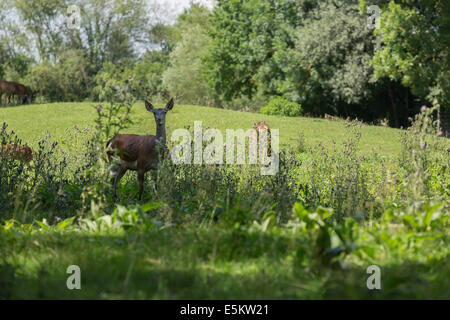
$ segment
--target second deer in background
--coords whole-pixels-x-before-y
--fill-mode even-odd
[[[253,129],[255,129],[257,134],[256,136],[257,140],[257,143],[259,143],[259,139],[260,135],[263,131],[267,131],[267,154],[270,158],[271,154],[271,133],[269,125],[267,124],[265,120],[261,122],[255,122],[253,125]]]

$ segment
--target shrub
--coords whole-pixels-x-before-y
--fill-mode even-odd
[[[401,138],[402,150],[399,163],[405,173],[403,191],[409,200],[418,201],[430,200],[434,199],[440,201],[444,200],[448,193],[448,186],[449,173],[448,168],[450,163],[446,146],[447,142],[445,138],[441,137],[443,133],[439,128],[439,123],[433,119],[433,113],[436,112],[436,108],[429,108],[423,105],[420,113],[416,115],[414,119],[410,119],[412,123],[411,127],[404,131]]]
[[[24,80],[24,83],[28,84],[33,92],[37,95],[35,102],[45,102],[64,101],[63,96],[59,84],[58,74],[57,69],[53,66],[51,62],[47,61],[43,61],[43,62],[32,67],[31,67]]]
[[[40,102],[73,101],[82,101],[90,97],[92,92],[93,81],[91,76],[93,67],[89,62],[86,56],[79,50],[70,50],[61,55],[57,62],[53,62],[46,60],[29,68],[29,69],[22,81],[31,88],[36,97],[35,101]]]
[[[210,41],[209,37],[203,33],[201,27],[194,27],[186,30],[182,33],[182,38],[170,55],[171,65],[163,74],[163,80],[164,84],[173,95],[183,95],[183,100],[189,103],[207,104],[212,96],[211,90],[204,75],[206,68],[202,59],[206,54]]]
[[[301,105],[295,102],[291,102],[286,99],[282,97],[276,97],[270,101],[267,105],[260,109],[260,113],[268,115],[280,115],[293,117],[301,115],[303,111]]]

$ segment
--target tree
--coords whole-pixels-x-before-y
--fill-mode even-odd
[[[182,38],[170,55],[171,66],[163,73],[163,80],[169,91],[173,95],[183,95],[183,100],[190,103],[207,103],[211,97],[212,94],[204,74],[205,70],[205,66],[202,59],[207,54],[210,41],[209,37],[203,33],[199,26],[189,28],[182,33]]]
[[[26,29],[26,33],[30,35],[28,40],[34,40],[40,59],[43,60],[52,59],[56,58],[56,52],[63,42],[61,30],[63,22],[62,12],[64,8],[67,8],[66,1],[54,0],[41,0],[37,1],[17,0],[13,0],[13,4],[20,18],[20,22]]]
[[[93,79],[88,75],[92,73],[92,68],[85,54],[82,50],[68,50],[61,54],[58,62],[55,67],[58,80],[58,87],[61,89],[63,100],[68,101],[82,101],[91,96],[91,89],[93,85]]]
[[[278,82],[278,91],[291,100],[301,102],[307,112],[317,115],[328,113],[340,115],[345,117],[349,116],[371,121],[385,117],[389,119],[391,124],[398,127],[409,117],[408,106],[403,96],[410,94],[398,82],[384,79],[376,80],[371,62],[378,41],[367,26],[367,15],[359,10],[358,1],[323,1],[306,16],[302,25],[296,29],[295,46],[292,50],[280,50],[274,57],[285,71],[286,77]]]
[[[280,52],[294,48],[295,44],[294,30],[303,23],[302,19],[310,10],[316,6],[315,1],[301,0],[294,1],[284,0],[270,0],[266,1],[258,0],[220,0],[215,7],[213,14],[210,35],[213,40],[208,57],[209,75],[210,84],[219,95],[226,101],[242,96],[252,97],[259,90],[269,94],[277,94],[276,83],[285,76],[283,66],[275,62],[273,58]]]
[[[437,103],[446,108],[450,108],[450,2],[446,0],[426,1],[428,0],[414,1],[401,0],[383,5],[381,24],[381,28],[374,32],[383,39],[383,45],[376,51],[373,62],[377,78],[387,77],[401,81],[403,85],[411,88],[412,92],[423,99],[427,99],[431,103]],[[361,1],[361,7],[367,6],[366,1]]]
[[[59,87],[59,83],[58,74],[56,69],[51,62],[47,60],[41,63],[31,67],[27,75],[25,80],[26,84],[30,86],[33,92],[36,94],[38,101],[48,101],[52,102],[57,101],[63,101],[64,99],[61,88]]]
[[[41,61],[47,60],[56,61],[61,52],[72,49],[85,51],[90,62],[98,71],[106,60],[116,63],[120,60],[134,58],[134,46],[138,43],[144,43],[148,42],[147,31],[149,27],[149,21],[147,17],[147,3],[140,0],[43,0],[36,1],[20,0],[13,0],[13,4],[19,15],[22,23],[26,28],[28,39],[35,44]],[[80,7],[80,28],[70,29],[67,23],[69,5],[74,5]]]
[[[183,95],[183,101],[190,103],[198,103],[207,104],[211,103],[212,93],[206,78],[206,66],[204,59],[208,52],[211,40],[206,31],[209,27],[211,11],[202,6],[194,3],[191,7],[178,17],[177,21],[172,28],[171,40],[175,45],[169,56],[170,64],[163,74],[163,81],[164,85],[171,94],[176,96]]]
[[[256,93],[268,96],[282,96],[292,101],[301,103],[307,113],[318,115],[329,113],[345,116],[357,117],[370,121],[386,117],[391,120],[391,124],[398,126],[409,116],[410,92],[396,79],[375,79],[373,67],[371,63],[378,40],[367,26],[367,14],[361,11],[357,0],[350,1],[336,0],[311,1],[303,0],[291,1],[287,0],[233,0],[218,2],[213,14],[211,36],[213,40],[208,57],[209,79],[214,91],[226,101],[242,96],[253,97]]]
[[[146,32],[149,27],[149,22],[147,18],[147,8],[145,2],[138,0],[77,0],[70,3],[79,6],[81,10],[81,25],[79,30],[65,28],[64,31],[67,36],[69,48],[82,49],[86,52],[90,63],[98,70],[101,68],[104,62],[109,61],[116,63],[122,60],[133,60],[135,56],[133,46],[138,43],[144,43],[147,41]]]

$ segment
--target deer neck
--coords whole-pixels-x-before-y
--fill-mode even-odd
[[[157,139],[163,143],[165,146],[166,140],[166,132],[165,125],[159,125],[157,126],[156,135]]]

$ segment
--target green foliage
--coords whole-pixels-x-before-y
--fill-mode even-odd
[[[67,101],[82,101],[91,97],[91,93],[90,88],[92,88],[93,82],[91,76],[92,72],[92,68],[87,58],[82,50],[69,50],[60,55],[59,61],[56,68],[58,83],[63,99]]]
[[[134,231],[146,231],[162,226],[160,222],[154,219],[150,219],[146,213],[151,210],[154,210],[165,205],[162,203],[154,203],[150,202],[141,206],[137,205],[129,207],[118,205],[111,215],[105,215],[94,218],[86,218],[80,220],[80,229],[95,233],[101,234],[102,232],[121,231],[131,232]]]
[[[58,74],[56,69],[49,61],[45,61],[37,65],[31,67],[27,75],[26,74],[25,82],[30,86],[37,97],[35,102],[54,101],[59,101],[64,99],[64,98],[60,89],[59,84]]]
[[[395,79],[374,79],[374,68],[371,64],[375,51],[380,41],[367,26],[367,12],[359,12],[358,1],[324,1],[320,2],[276,0],[267,1],[247,0],[245,1],[219,1],[212,17],[210,34],[212,41],[207,59],[210,85],[226,104],[242,97],[269,96],[281,96],[301,104],[306,113],[317,115],[326,113],[354,117],[371,121],[378,119],[388,118],[391,125],[398,127],[408,124],[406,119],[421,106],[414,102],[410,92]]]
[[[36,95],[39,102],[58,101],[82,101],[91,96],[92,81],[90,76],[91,72],[91,67],[86,57],[84,56],[83,51],[77,50],[70,50],[61,55],[60,59],[56,64],[46,61],[31,67],[23,80],[25,84],[29,85],[33,93]]]
[[[326,208],[307,210],[297,202],[288,221],[280,226],[275,225],[271,214],[236,228],[226,228],[221,224],[207,226],[185,221],[182,228],[159,224],[157,211],[150,213],[142,206],[118,206],[113,214],[94,219],[64,220],[53,226],[44,221],[37,221],[33,224],[22,224],[13,220],[4,221],[0,226],[0,242],[3,254],[0,258],[0,281],[2,297],[10,299],[25,298],[81,298],[129,298],[196,298],[201,299],[244,298],[250,295],[255,298],[352,299],[406,298],[410,299],[445,298],[448,281],[447,240],[448,216],[442,210],[442,204],[430,205],[417,214],[409,215],[398,209],[386,211],[382,219],[368,224],[350,218],[339,224],[333,220],[333,210]],[[67,279],[66,267],[76,261],[83,273],[83,290],[75,294],[64,286],[54,285]],[[373,264],[381,266],[383,289],[375,294],[366,288],[366,267]],[[38,282],[32,277],[37,271],[41,275]],[[150,203],[151,208],[162,208],[160,204]],[[50,286],[53,290],[38,290]]]
[[[97,100],[101,101],[105,98],[101,96],[102,89],[106,84],[110,84],[124,85],[128,88],[135,99],[150,99],[152,100],[159,99],[163,96],[167,95],[163,82],[163,73],[168,63],[168,58],[163,52],[153,51],[149,51],[144,55],[139,63],[135,65],[123,64],[114,64],[110,62],[105,63],[100,71],[95,77],[95,81],[97,85],[93,90],[93,94]]]
[[[39,102],[54,101],[80,101],[95,97],[93,90],[95,77],[106,63],[135,65],[138,57],[135,47],[140,46],[150,49],[151,27],[148,10],[151,4],[138,0],[76,0],[69,3],[65,1],[46,0],[29,2],[18,0],[2,5],[5,18],[0,19],[0,77],[10,81],[22,82],[33,89]],[[67,10],[70,5],[78,6],[81,11],[80,28],[70,30],[67,26]],[[154,77],[150,74],[145,76],[154,84]],[[158,76],[162,75],[162,70],[158,70]],[[39,62],[33,63],[36,57]],[[18,18],[12,20],[8,16]]]
[[[295,102],[291,102],[283,97],[276,97],[271,100],[267,105],[260,109],[261,114],[274,115],[280,115],[292,117],[298,116],[302,116],[302,108],[300,104]]]
[[[104,103],[94,107],[97,113],[97,117],[95,120],[95,133],[92,139],[92,156],[96,155],[96,159],[87,170],[97,176],[97,182],[84,186],[82,195],[84,210],[90,208],[92,215],[97,216],[107,207],[110,200],[107,193],[110,186],[110,166],[114,164],[109,162],[106,150],[106,145],[108,141],[118,135],[120,131],[126,129],[133,123],[130,116],[134,101],[134,97],[123,83],[111,81],[106,81],[99,89],[99,98]],[[120,161],[116,155],[113,162]]]
[[[447,154],[441,152],[446,149],[445,142],[445,138],[443,138],[437,121],[433,121],[433,116],[437,108],[428,108],[424,105],[421,111],[412,122],[412,125],[406,130],[401,138],[402,146],[402,155],[400,159],[400,165],[405,171],[408,183],[405,183],[404,189],[404,193],[409,193],[408,198],[418,201],[429,201],[432,199],[443,199],[448,196],[450,191],[448,187],[444,187],[446,180],[450,179],[450,174],[449,170],[450,160]]]
[[[380,29],[374,32],[381,37],[384,45],[377,49],[373,61],[377,77],[389,77],[393,79],[398,79],[420,97],[425,98],[431,103],[439,103],[442,107],[447,109],[450,104],[450,99],[448,94],[450,86],[450,60],[448,52],[450,23],[450,5],[448,1],[422,1],[418,4],[408,1],[402,1],[390,2],[383,7],[383,16]]]
[[[166,89],[163,83],[163,74],[169,63],[169,56],[163,51],[148,51],[142,58],[140,62],[133,67],[131,78],[134,79],[133,86],[136,91],[136,98],[141,99],[158,98],[161,94],[165,94]]]
[[[164,84],[172,95],[177,96],[182,96],[183,100],[189,103],[202,104],[202,105],[209,104],[212,94],[204,75],[206,68],[203,62],[203,58],[208,50],[210,39],[198,25],[184,30],[181,35],[181,39],[173,50],[170,55],[171,66],[164,72],[163,77]]]
[[[100,92],[103,103],[91,112],[96,115],[95,128],[69,130],[57,145],[48,135],[35,146],[35,158],[27,168],[16,160],[0,155],[0,248],[0,280],[2,298],[73,298],[73,292],[55,283],[65,283],[67,266],[76,262],[83,271],[83,298],[246,298],[345,298],[445,298],[448,281],[448,199],[447,140],[439,136],[432,118],[433,110],[424,109],[402,140],[403,154],[388,161],[373,152],[360,153],[361,133],[369,129],[387,131],[392,135],[392,129],[363,126],[359,122],[347,123],[344,142],[313,147],[298,155],[287,147],[281,151],[279,172],[272,176],[260,176],[259,166],[176,165],[166,157],[158,171],[158,189],[146,188],[144,203],[136,202],[136,176],[125,177],[119,188],[119,204],[113,203],[110,195],[104,146],[107,139],[130,124],[132,95],[123,83],[111,80],[104,84]],[[366,267],[374,264],[382,268],[382,290],[375,296],[366,287]],[[21,143],[6,127],[1,131],[2,143]],[[237,114],[241,118],[247,114],[215,109],[214,113]],[[329,128],[342,121],[325,121]],[[151,177],[147,176],[146,186],[150,186]],[[301,118],[285,119],[297,123]],[[420,199],[414,197],[417,193],[425,195]],[[312,123],[321,119],[307,119]],[[337,131],[330,129],[335,137]]]
[[[223,1],[217,3],[212,17],[210,34],[213,40],[208,58],[210,82],[216,93],[222,96],[225,101],[229,101],[233,98],[243,96],[252,96],[257,90],[259,85],[264,86],[263,90],[273,94],[277,93],[267,82],[274,78],[273,82],[277,81],[283,72],[283,67],[276,64],[275,58],[277,53],[293,46],[292,30],[301,22],[300,8],[309,7],[304,3],[314,3],[310,1],[303,1],[299,2],[279,0],[263,1],[256,0],[236,1]]]
[[[363,103],[372,98],[374,90],[371,79],[373,71],[370,62],[373,52],[373,39],[367,26],[366,16],[359,13],[358,8],[354,1],[340,1],[336,2],[341,6],[338,10],[332,1],[324,1],[306,19],[303,25],[295,30],[295,48],[278,54],[280,63],[286,59],[293,61],[286,66],[287,76],[285,80],[280,81],[278,90],[292,99],[303,103],[306,110],[315,114],[326,112],[331,113],[343,113],[340,104],[350,105],[359,103],[361,108],[365,108]],[[330,106],[329,100],[334,101],[333,109],[325,109]]]
[[[301,104],[305,113],[314,115],[333,114],[373,122],[387,118],[392,127],[408,126],[407,119],[418,111],[424,100],[447,110],[450,79],[448,52],[449,36],[449,1],[426,1],[419,5],[406,0],[393,2],[373,1],[382,7],[381,29],[373,31],[367,27],[367,1],[255,0],[218,1],[212,12],[197,4],[192,4],[171,24],[161,18],[163,7],[159,8],[151,2],[136,0],[75,0],[69,4],[81,7],[81,24],[78,30],[70,30],[66,25],[67,1],[42,0],[29,4],[26,0],[2,2],[0,30],[0,77],[21,82],[33,88],[37,102],[98,100],[98,79],[127,80],[136,99],[152,98],[158,100],[171,94],[193,104],[214,105],[225,108],[258,111],[272,96],[280,96]],[[21,24],[10,18],[19,15]]]
[[[336,218],[341,219],[345,217],[354,217],[359,215],[364,212],[367,214],[381,211],[383,208],[378,207],[379,203],[374,198],[382,196],[376,191],[372,193],[369,188],[370,174],[376,174],[380,168],[370,166],[370,160],[363,154],[359,153],[359,144],[361,136],[361,124],[348,124],[349,132],[347,140],[340,145],[334,144],[332,148],[327,148],[320,144],[311,149],[312,156],[307,160],[308,166],[315,169],[308,172],[308,177],[305,184],[301,186],[300,198],[306,204],[313,207],[319,206],[332,207],[336,213]]]

